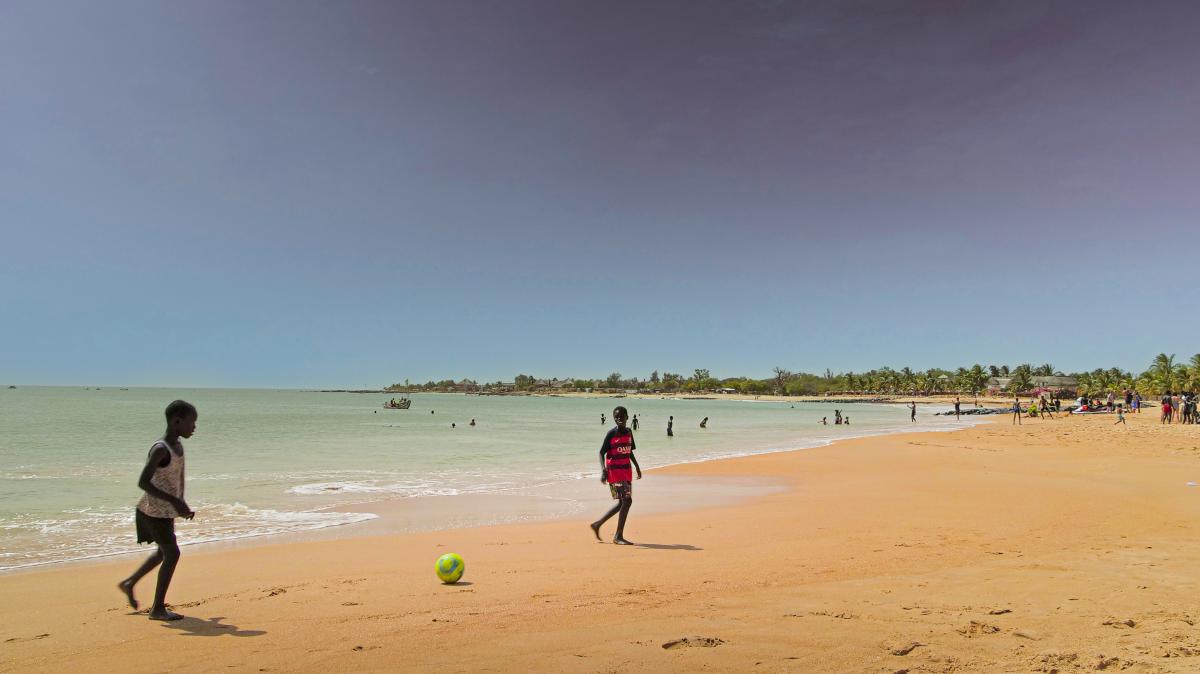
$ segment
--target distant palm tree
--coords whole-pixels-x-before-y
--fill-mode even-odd
[[[1023,393],[1032,389],[1032,377],[1031,370],[1019,367],[1012,372],[1008,388],[1011,393]]]
[[[984,389],[988,378],[980,364],[974,364],[969,372],[970,382],[969,390],[973,392],[977,392]]]
[[[1175,389],[1175,381],[1176,371],[1174,354],[1168,355],[1164,353],[1159,353],[1154,359],[1147,373],[1151,384],[1161,392]]]
[[[1191,391],[1195,391],[1200,390],[1200,354],[1194,354],[1190,360],[1190,364],[1188,368],[1186,388]]]
[[[1077,381],[1077,393],[1084,395],[1089,395],[1094,391],[1094,385],[1091,373],[1081,373],[1076,377]]]
[[[958,367],[955,371],[952,377],[952,386],[955,391],[961,392],[965,390],[970,390],[969,374],[970,374],[969,370],[963,367]]]
[[[1053,376],[1055,371],[1052,365],[1047,363],[1037,367],[1032,373],[1036,376]]]

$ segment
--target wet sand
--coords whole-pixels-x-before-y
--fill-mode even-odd
[[[674,482],[700,476],[690,499],[672,511],[639,508],[655,479],[640,482],[626,536],[640,545],[631,549],[594,541],[586,525],[593,512],[560,521],[250,546],[186,548],[169,600],[188,619],[174,624],[153,623],[123,607],[114,585],[135,564],[132,559],[0,576],[0,671],[401,671],[795,671],[799,672],[1200,671],[1196,572],[1200,556],[1200,490],[1185,483],[1200,480],[1200,427],[1157,425],[1156,415],[1142,413],[1120,428],[1111,416],[1033,420],[1012,427],[1007,418],[955,433],[917,433],[843,441],[828,447],[678,466],[656,471]],[[465,582],[445,587],[434,578],[433,561],[448,550],[466,557]],[[739,480],[785,486],[707,504],[704,495]],[[152,596],[152,576],[138,588],[144,602]]]

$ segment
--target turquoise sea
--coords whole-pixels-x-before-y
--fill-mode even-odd
[[[201,411],[197,431],[185,444],[187,451],[187,500],[198,513],[195,521],[179,528],[181,544],[278,534],[347,525],[374,518],[369,504],[385,501],[394,509],[417,497],[485,494],[544,488],[568,496],[577,488],[595,493],[600,440],[611,425],[611,409],[621,403],[640,418],[637,455],[643,468],[822,445],[843,438],[912,430],[906,407],[859,404],[845,405],[852,426],[832,426],[835,405],[762,401],[467,396],[451,394],[415,394],[409,411],[382,408],[389,395],[272,390],[24,387],[0,390],[0,571],[135,551],[133,507],[140,495],[136,482],[150,445],[164,431],[162,408],[175,397],[191,401]],[[952,429],[966,425],[921,411],[921,430]],[[455,520],[454,526],[495,521],[480,512],[477,520]],[[668,415],[675,416],[675,438],[664,436]],[[333,509],[359,503],[358,513]],[[697,428],[700,419],[709,417],[708,429]],[[829,427],[817,423],[822,416],[831,417]]]

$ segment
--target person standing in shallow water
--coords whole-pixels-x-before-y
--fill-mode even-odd
[[[195,515],[184,500],[185,457],[180,438],[190,438],[195,431],[198,415],[196,408],[185,401],[177,400],[169,404],[165,411],[167,429],[162,439],[153,444],[137,485],[145,492],[136,509],[135,522],[138,543],[156,543],[157,550],[130,576],[118,584],[118,588],[125,596],[132,609],[138,610],[138,603],[134,597],[133,589],[137,582],[155,568],[159,567],[156,590],[149,616],[151,620],[170,621],[180,620],[184,617],[167,609],[165,600],[180,554],[174,530],[174,518],[179,517],[191,520]]]
[[[669,438],[673,436],[673,416],[670,416],[668,422],[666,434]]]
[[[910,416],[911,422],[916,423],[916,404],[914,400],[910,405],[911,417]]]
[[[639,420],[636,414],[632,417],[631,428],[635,431],[639,429]]]
[[[600,481],[609,485],[611,497],[618,502],[601,518],[589,525],[597,539],[600,540],[600,529],[613,515],[618,515],[618,523],[613,543],[619,545],[633,545],[622,536],[632,502],[632,486],[633,474],[631,468],[636,469],[637,480],[642,478],[642,473],[633,452],[636,448],[632,432],[626,425],[628,414],[624,407],[618,406],[613,411],[613,418],[616,426],[606,434],[599,452],[601,467]]]

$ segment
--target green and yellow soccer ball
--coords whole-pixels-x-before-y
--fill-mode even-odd
[[[443,583],[452,584],[460,580],[465,570],[465,563],[460,555],[453,553],[447,553],[438,559],[436,565],[436,573],[438,577]]]

